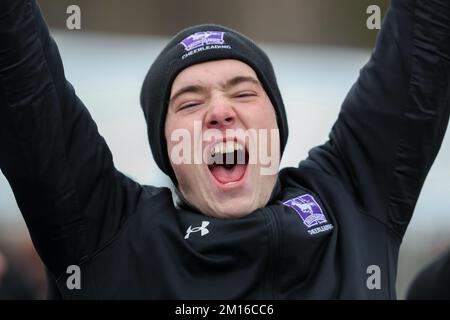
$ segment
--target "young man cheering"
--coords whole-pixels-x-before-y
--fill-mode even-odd
[[[59,290],[64,298],[309,299],[390,299],[395,298],[395,282],[399,247],[426,176],[437,154],[448,123],[450,107],[450,4],[446,1],[392,1],[372,56],[345,100],[328,142],[311,150],[308,157],[295,168],[264,170],[278,165],[288,138],[287,118],[270,61],[257,45],[237,32],[218,25],[200,25],[183,30],[172,39],[152,65],[143,84],[141,99],[153,155],[158,165],[175,182],[181,201],[175,206],[169,189],[140,185],[115,170],[111,154],[88,112],[65,77],[58,51],[34,0],[2,0],[0,9],[0,167],[10,183],[37,250],[46,266],[57,280]],[[68,267],[74,265],[81,269],[81,287],[68,289]],[[182,144],[181,133],[187,133],[189,143]]]

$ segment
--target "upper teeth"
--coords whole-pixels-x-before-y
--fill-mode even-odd
[[[231,153],[240,150],[244,150],[244,149],[243,145],[237,142],[229,141],[225,142],[227,143],[222,142],[215,145],[211,152],[211,154],[214,158],[215,154],[222,153],[222,154],[227,153]]]

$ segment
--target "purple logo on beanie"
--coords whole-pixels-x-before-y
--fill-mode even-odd
[[[290,207],[294,209],[301,218],[306,226],[309,228],[316,225],[327,223],[326,217],[323,213],[321,208],[312,195],[306,194],[289,200],[283,203],[285,205]]]
[[[186,51],[189,51],[202,46],[207,45],[219,45],[224,43],[224,36],[225,32],[215,31],[206,31],[202,32],[197,32],[185,38],[181,43],[184,47]]]

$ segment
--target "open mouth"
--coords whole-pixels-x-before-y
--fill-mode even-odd
[[[230,186],[236,184],[243,179],[247,168],[249,156],[245,146],[239,142],[235,141],[226,141],[215,144],[211,149],[208,161],[208,168],[215,180],[223,185]]]

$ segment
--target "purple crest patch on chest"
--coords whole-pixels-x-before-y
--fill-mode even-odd
[[[306,194],[289,200],[284,202],[283,204],[294,209],[301,218],[305,225],[309,228],[320,224],[327,223],[326,218],[321,208],[317,202],[312,195]]]

